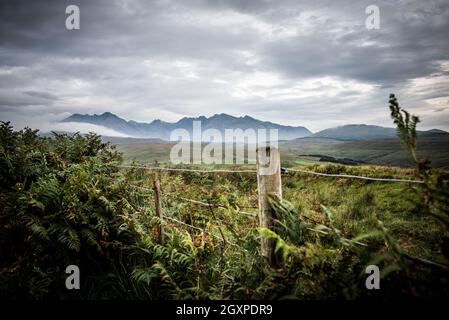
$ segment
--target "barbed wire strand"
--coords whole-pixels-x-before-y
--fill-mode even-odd
[[[141,190],[152,192],[154,192],[154,190],[149,188],[139,186],[132,184],[130,184],[130,186]]]
[[[286,169],[287,171],[296,172],[321,176],[332,177],[345,178],[358,179],[375,181],[390,182],[416,183],[423,184],[424,182],[425,181],[417,180],[396,179],[394,178],[382,178],[368,177],[352,175],[340,174],[330,174],[322,173],[311,171],[299,169]]]
[[[215,207],[219,209],[234,209],[234,208],[220,204],[211,204],[204,202],[192,199],[184,198],[185,197],[180,197],[178,198],[195,204],[211,207]],[[254,217],[257,216],[256,214],[243,211],[239,210],[235,210],[239,213]]]
[[[220,241],[225,241],[222,238],[202,228],[189,224],[174,218],[163,215],[162,219],[166,219],[172,221],[176,223],[193,229],[198,230],[207,234],[211,236]],[[140,207],[136,207],[140,210],[147,210],[152,208],[139,206]],[[240,247],[240,246],[235,243],[230,241],[227,241],[225,242],[235,246]]]
[[[214,169],[207,170],[203,169],[191,169],[179,168],[157,167],[136,166],[132,166],[123,165],[119,166],[116,166],[120,168],[142,169],[152,171],[174,171],[189,172],[210,173],[257,173],[257,171],[255,170],[236,170]]]
[[[234,208],[220,204],[211,204],[197,200],[181,197],[170,195],[172,197],[186,201],[196,204],[205,206],[210,207],[215,207],[219,209],[234,209]],[[140,189],[145,191],[154,192],[152,189],[134,185],[131,184],[130,186]],[[258,215],[256,214],[239,210],[235,210],[239,213],[250,216],[254,217]]]

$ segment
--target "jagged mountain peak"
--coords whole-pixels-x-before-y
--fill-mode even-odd
[[[269,122],[258,120],[247,115],[238,117],[224,113],[216,114],[209,117],[204,116],[194,117],[185,117],[174,123],[165,122],[159,119],[156,119],[149,123],[132,121],[127,121],[110,112],[106,112],[100,115],[85,115],[75,114],[61,121],[64,122],[83,122],[103,126],[134,137],[155,138],[169,140],[171,132],[176,129],[184,129],[191,133],[193,121],[200,121],[203,129],[213,128],[222,132],[226,129],[274,129],[278,129],[279,139],[284,140],[289,140],[310,135],[311,133],[307,128],[299,126],[298,127],[286,126]]]

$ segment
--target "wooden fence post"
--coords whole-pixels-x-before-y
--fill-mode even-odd
[[[257,171],[258,191],[259,213],[258,211],[259,221],[259,226],[272,230],[275,213],[271,208],[268,202],[268,197],[270,194],[275,195],[281,199],[282,199],[281,171],[280,168],[280,154],[278,148],[270,147],[257,148]],[[262,255],[266,257],[272,266],[279,266],[281,262],[280,255],[274,253],[274,246],[275,244],[273,239],[262,238],[261,243],[261,247]]]
[[[154,194],[155,198],[155,207],[157,216],[162,219],[163,218],[162,201],[162,193],[161,186],[159,178],[159,170],[156,170],[155,173],[153,185]],[[158,242],[163,245],[164,243],[165,245],[165,236],[163,228],[161,224],[159,224],[158,232],[159,236]]]

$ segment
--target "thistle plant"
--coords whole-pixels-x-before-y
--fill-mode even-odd
[[[420,121],[418,117],[409,113],[400,107],[397,99],[394,94],[390,94],[389,102],[390,106],[391,116],[397,127],[398,135],[402,143],[408,150],[417,166],[417,170],[418,176],[422,179],[423,183],[416,190],[420,196],[425,212],[442,223],[445,227],[445,233],[449,233],[449,173],[446,171],[436,170],[431,168],[430,163],[427,159],[423,159],[419,160],[417,156],[417,135],[416,126]],[[443,253],[448,257],[449,238],[446,238],[444,245]]]

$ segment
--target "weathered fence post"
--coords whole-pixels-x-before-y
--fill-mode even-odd
[[[259,213],[258,211],[259,221],[259,226],[272,230],[275,213],[271,208],[268,201],[268,197],[270,194],[275,195],[281,199],[282,199],[281,171],[280,168],[280,154],[278,148],[270,147],[257,148],[257,171],[258,191]],[[261,243],[261,247],[262,255],[266,257],[272,266],[277,266],[281,263],[280,256],[274,253],[274,240],[265,238],[262,238]]]
[[[162,219],[163,218],[162,201],[162,193],[161,186],[159,178],[159,174],[160,170],[156,170],[155,173],[153,185],[154,194],[155,198],[155,207],[157,216]],[[158,234],[159,238],[158,241],[161,245],[165,244],[165,236],[163,228],[161,224],[159,224],[158,230]]]

